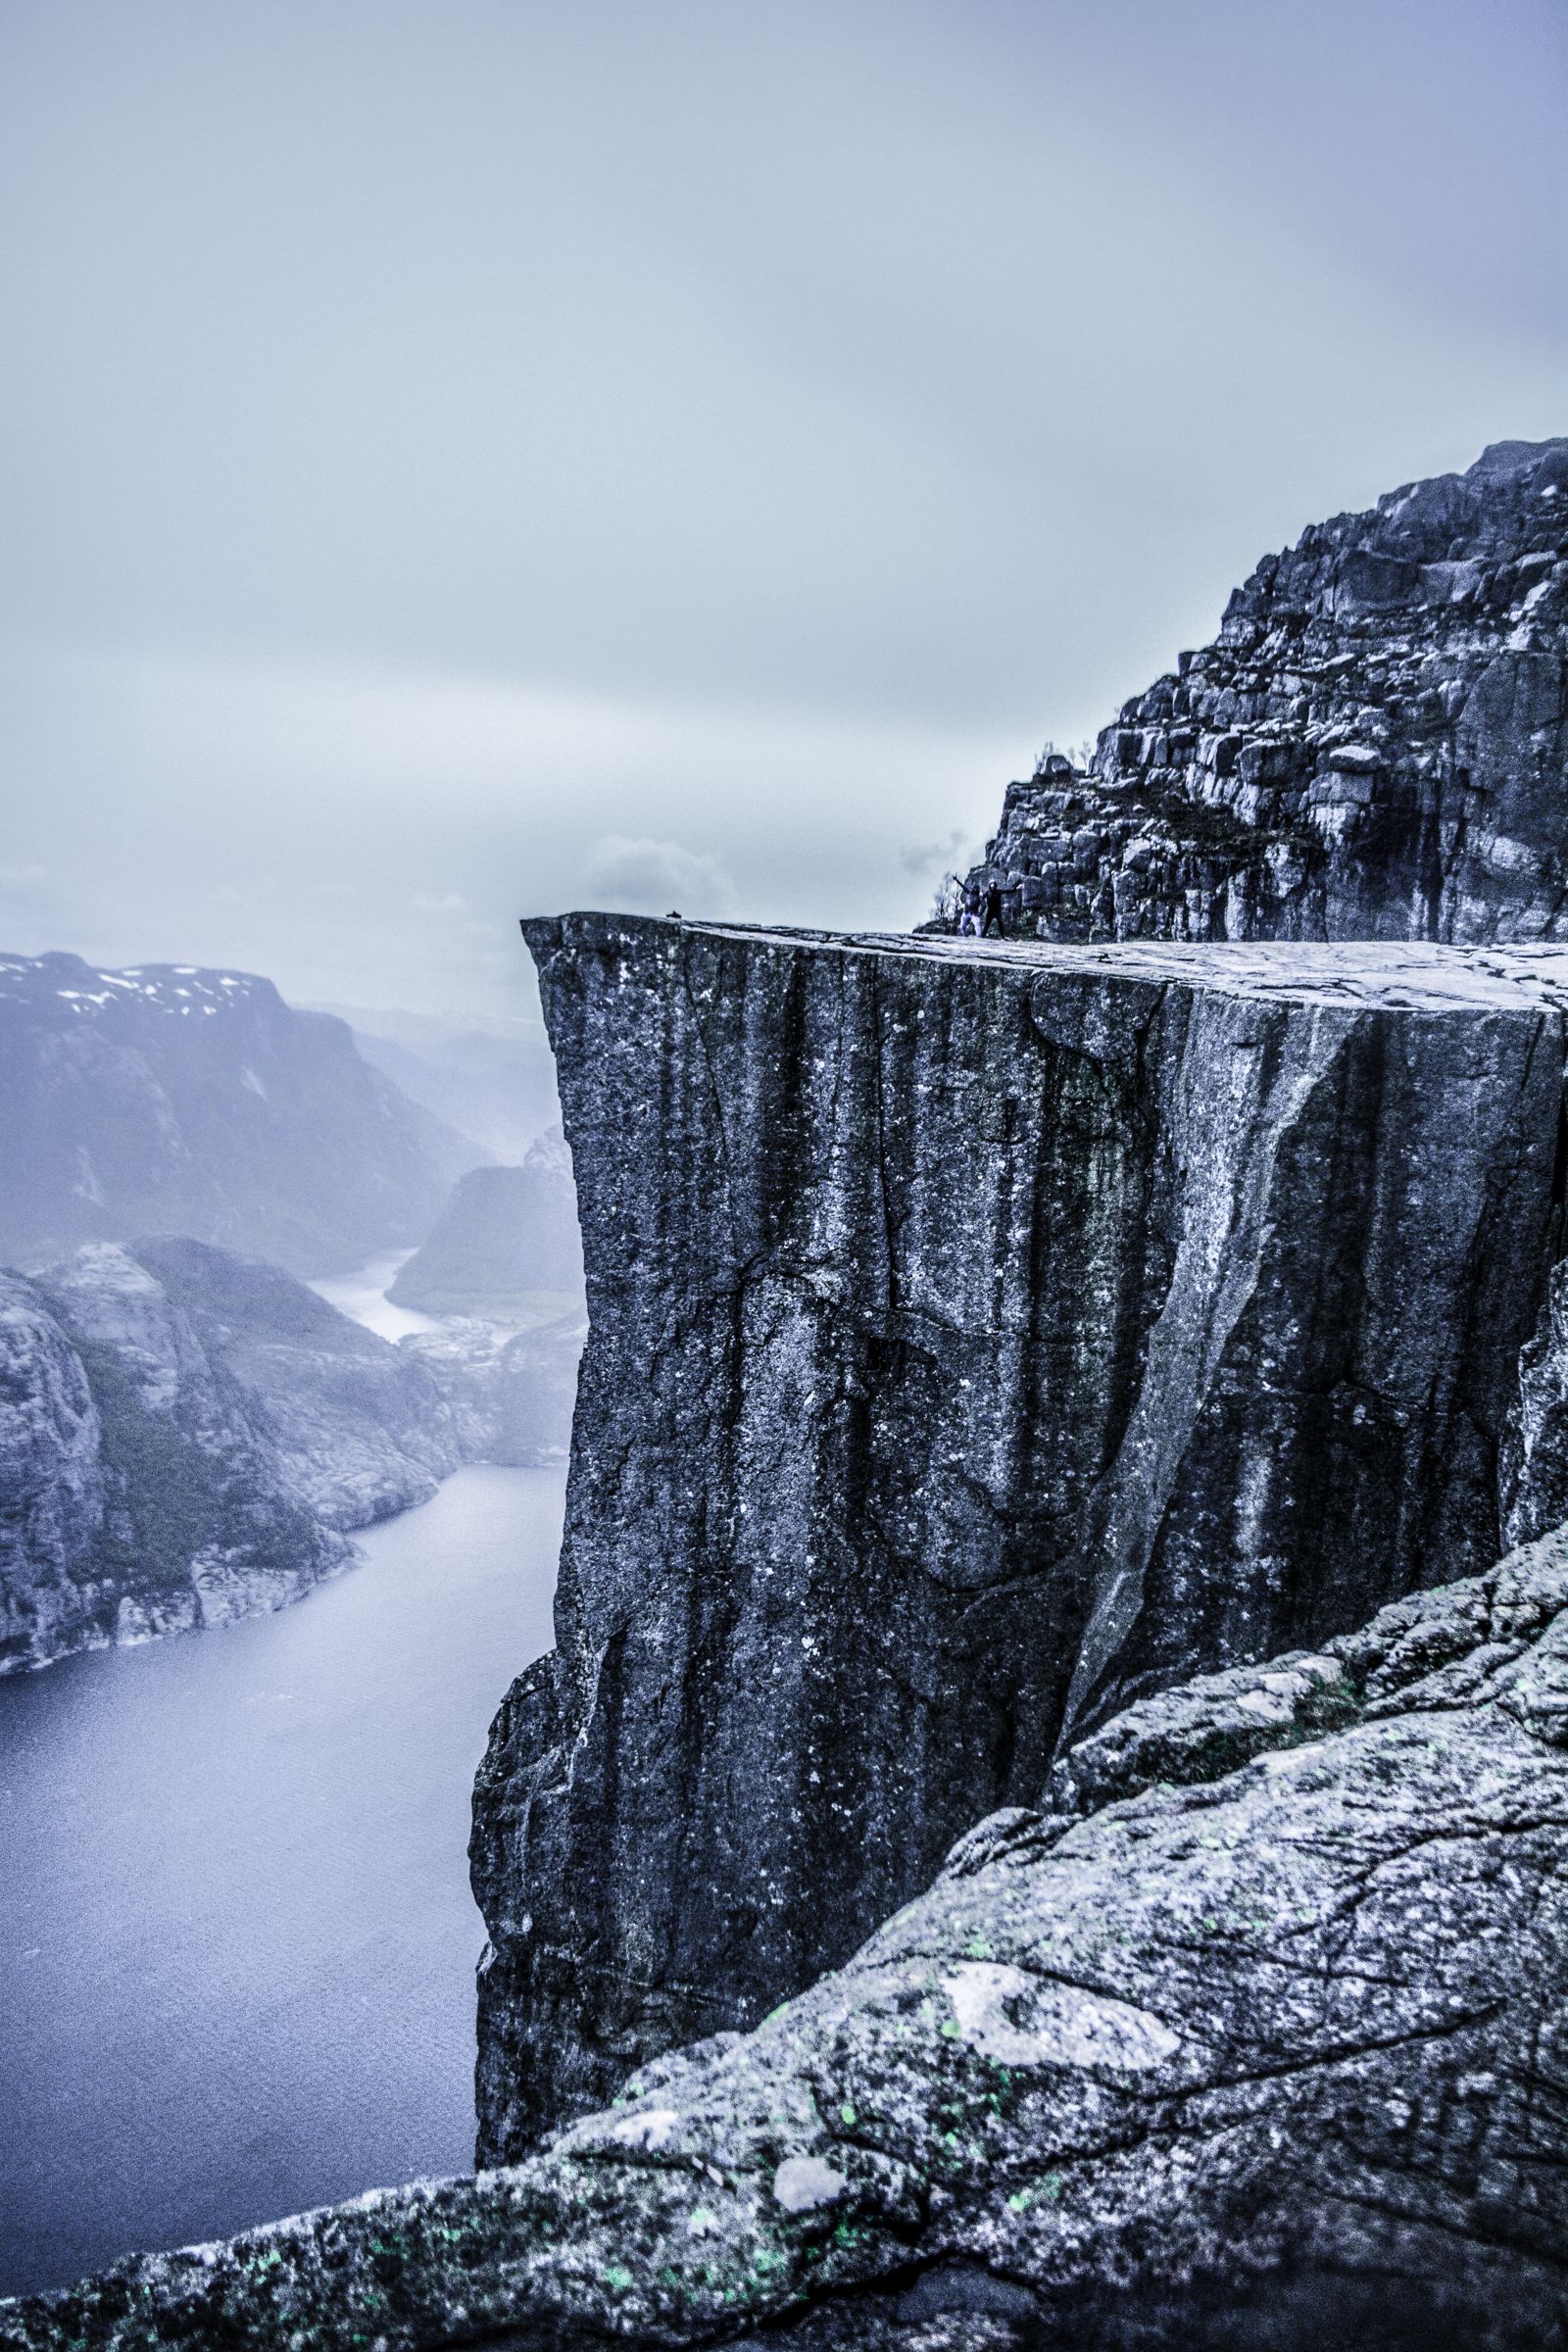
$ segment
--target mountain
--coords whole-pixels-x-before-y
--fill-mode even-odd
[[[1220,641],[1130,708],[1085,777],[1057,769],[1013,790],[989,872],[1008,883],[1004,941],[771,930],[587,912],[529,921],[580,1205],[589,1321],[573,1424],[554,1650],[513,1683],[476,1782],[469,1870],[489,1936],[479,1967],[479,2170],[139,2263],[0,2320],[21,2352],[375,2341],[393,2352],[771,2343],[795,2352],[1202,2352],[1561,2348],[1568,2271],[1568,992],[1563,869],[1564,444],[1494,447],[1475,467],[1312,530],[1234,599]]]
[[[422,1014],[334,1004],[321,1007],[350,1021],[361,1055],[391,1078],[408,1098],[474,1144],[473,1165],[487,1157],[506,1162],[519,1162],[537,1136],[560,1120],[552,1055],[540,1024],[518,1021],[482,1026]]]
[[[529,1677],[476,1798],[472,1876],[491,1943],[480,1984],[480,2160],[511,2162],[540,2129],[610,2096],[628,2071],[683,2039],[752,2027],[919,1892],[956,1838],[995,1807],[1035,1802],[1056,1749],[1110,1710],[1192,1673],[1327,1642],[1410,1589],[1481,1572],[1536,1514],[1517,1485],[1563,1491],[1562,1367],[1548,1362],[1552,1260],[1562,1252],[1568,952],[1381,945],[1051,945],[775,931],[588,913],[529,922],[576,1171],[590,1315],[573,1433],[553,1669]]]
[[[1568,937],[1568,439],[1494,445],[1466,473],[1417,482],[1386,495],[1372,511],[1309,526],[1293,550],[1267,557],[1230,600],[1218,638],[1129,702],[1100,739],[1087,775],[1058,757],[1007,790],[1001,827],[972,882],[1001,885],[1007,932],[1050,939],[1424,939],[1472,943]]]
[[[282,1270],[185,1239],[86,1245],[67,1262],[31,1279],[0,1271],[0,1672],[44,1662],[74,1650],[229,1621],[293,1600],[353,1557],[343,1533],[426,1498],[464,1452],[447,1388],[429,1367],[346,1319]]]
[[[360,1057],[345,1023],[289,1007],[266,978],[170,964],[102,971],[68,954],[0,957],[0,1095],[8,1113],[0,1129],[0,1257],[33,1268],[83,1242],[172,1232],[264,1256],[300,1273],[324,1273],[353,1265],[376,1250],[421,1240],[467,1154],[460,1143]]]
[[[437,1314],[548,1319],[570,1310],[582,1300],[582,1256],[570,1158],[559,1127],[533,1145],[520,1166],[479,1167],[463,1176],[426,1241],[400,1270],[387,1296],[396,1303]]]

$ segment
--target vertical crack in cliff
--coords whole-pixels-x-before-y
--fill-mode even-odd
[[[1103,1555],[1063,1713],[1056,1749],[1070,1739],[1141,1612],[1155,1536],[1229,1339],[1256,1287],[1280,1147],[1345,1046],[1354,1021],[1337,1010],[1310,1007],[1306,1051],[1296,1063],[1281,1054],[1280,1026],[1255,1007],[1222,1003],[1216,1011],[1195,1006],[1194,1020],[1214,1023],[1214,1034],[1200,1038],[1201,1076],[1193,1084],[1191,1026],[1185,1037],[1183,1082],[1189,1119],[1181,1239],[1169,1289],[1151,1336],[1137,1402],[1104,1490],[1108,1501],[1101,1541]],[[1238,1054],[1257,1052],[1239,1090],[1232,1082],[1216,1102],[1206,1083],[1216,1054],[1228,1044],[1233,1081]],[[1263,1030],[1261,1041],[1229,1035],[1239,1013],[1244,1025]]]

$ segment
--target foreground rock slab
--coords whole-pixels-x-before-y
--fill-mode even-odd
[[[800,2352],[985,2352],[986,2347],[1377,2347],[1462,2344],[1479,2352],[1537,2352],[1568,2342],[1568,1540],[1560,1533],[1511,1554],[1490,1574],[1402,1601],[1329,1647],[1203,1678],[1129,1709],[1064,1757],[1046,1808],[1008,1810],[971,1833],[933,1888],[885,1925],[851,1961],[746,2037],[725,2036],[644,2069],[611,2109],[568,2127],[517,2168],[372,2196],[218,2245],[131,2262],[55,2302],[0,2307],[0,2340],[13,2352],[127,2352],[146,2346],[428,2347],[496,2341],[528,2352],[622,2343],[666,2347],[736,2343],[763,2323]]]
[[[586,914],[528,925],[559,1066],[584,1230],[591,1329],[579,1386],[555,1656],[521,1679],[500,1715],[475,1799],[474,1885],[492,1941],[480,1986],[480,2161],[514,2160],[540,2129],[602,2101],[650,2052],[755,2022],[851,1951],[930,1879],[956,1838],[998,1806],[1037,1801],[1063,1732],[1193,1671],[1327,1640],[1411,1588],[1482,1569],[1503,1550],[1520,1348],[1536,1334],[1560,1228],[1564,952],[1135,945],[1095,949],[783,933]]]

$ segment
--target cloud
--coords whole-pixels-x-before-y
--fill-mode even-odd
[[[612,834],[597,840],[589,854],[586,878],[593,893],[617,909],[664,913],[676,909],[712,916],[726,912],[734,901],[734,885],[724,866],[714,857],[691,851],[680,843]]]
[[[954,830],[944,841],[903,847],[899,853],[900,861],[905,871],[917,877],[948,871],[958,871],[975,861],[970,845],[970,837],[963,829]]]
[[[459,893],[447,892],[440,894],[416,893],[413,902],[416,908],[421,911],[435,913],[468,913],[469,902]]]

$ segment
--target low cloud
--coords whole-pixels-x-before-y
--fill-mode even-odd
[[[953,832],[943,841],[903,847],[899,853],[901,864],[906,872],[917,877],[962,870],[975,860],[967,834],[960,829]]]
[[[613,909],[662,913],[677,910],[713,916],[727,912],[734,900],[734,885],[724,866],[713,857],[691,851],[680,843],[613,834],[602,837],[591,849],[585,872],[590,890]]]

